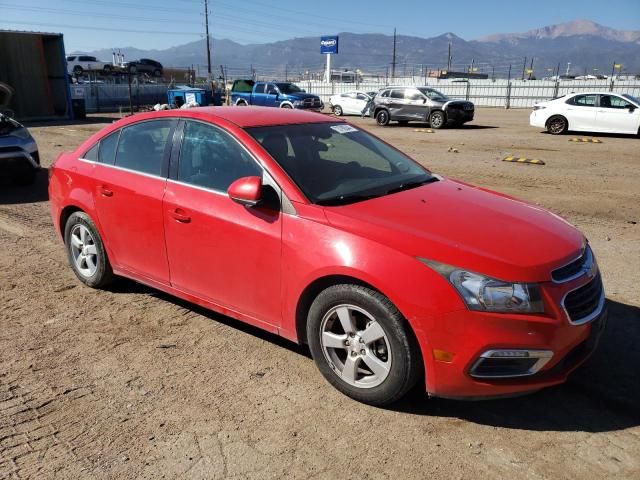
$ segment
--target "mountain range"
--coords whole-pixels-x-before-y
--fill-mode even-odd
[[[446,68],[450,44],[452,52],[452,69],[457,70],[475,65],[481,71],[503,77],[511,64],[515,76],[520,76],[526,56],[528,69],[533,58],[533,69],[541,78],[560,65],[560,72],[564,74],[570,61],[571,74],[579,75],[585,73],[610,73],[614,62],[622,65],[625,73],[640,73],[640,31],[626,31],[609,28],[588,20],[577,20],[549,26],[522,33],[496,34],[468,41],[452,33],[447,33],[431,38],[397,35],[396,75],[410,74],[419,66],[426,65],[430,68]],[[294,75],[307,71],[322,71],[325,59],[319,52],[319,37],[300,37],[287,40],[261,44],[241,44],[225,39],[212,39],[212,60],[216,74],[224,64],[229,72],[248,73],[252,67],[259,74],[266,75],[287,72]],[[342,69],[360,69],[365,72],[384,74],[392,62],[393,36],[381,34],[357,34],[344,32],[340,35],[340,53],[332,56],[332,67]],[[201,72],[206,71],[206,51],[204,39],[163,50],[142,50],[131,47],[119,49],[127,59],[152,58],[169,67],[185,67],[198,65]],[[89,53],[105,60],[111,58],[112,49],[104,49]]]

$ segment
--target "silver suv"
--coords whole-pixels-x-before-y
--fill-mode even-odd
[[[461,100],[453,100],[435,89],[427,87],[399,86],[382,89],[372,100],[373,104],[370,109],[370,114],[380,126],[386,126],[391,121],[397,121],[401,124],[405,124],[411,121],[428,122],[432,128],[437,129],[450,125],[459,126],[474,119],[475,106],[472,102]]]

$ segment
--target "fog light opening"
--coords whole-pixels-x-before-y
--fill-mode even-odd
[[[553,352],[548,350],[503,349],[505,350],[490,350],[483,352],[470,369],[470,376],[477,378],[507,378],[528,376],[533,375],[539,371],[550,361],[553,356]]]

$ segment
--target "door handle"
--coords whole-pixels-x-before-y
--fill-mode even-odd
[[[192,218],[188,215],[186,213],[183,209],[179,208],[174,208],[176,209],[170,209],[169,212],[172,217],[177,221],[181,223],[190,223]]]
[[[99,187],[99,190],[102,195],[106,197],[110,197],[113,196],[113,191],[108,189],[105,185],[103,185]]]

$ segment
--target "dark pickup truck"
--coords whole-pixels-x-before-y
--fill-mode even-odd
[[[231,92],[231,104],[238,106],[249,106],[247,105],[259,106],[302,109],[321,110],[323,106],[322,102],[318,96],[307,93],[294,84],[283,82],[255,82],[252,80],[236,80],[233,84]]]

